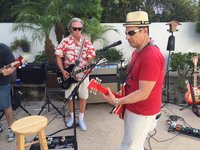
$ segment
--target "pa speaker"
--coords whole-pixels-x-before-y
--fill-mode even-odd
[[[170,35],[168,39],[167,50],[170,51],[174,51],[175,47],[175,38],[172,34],[171,37]]]

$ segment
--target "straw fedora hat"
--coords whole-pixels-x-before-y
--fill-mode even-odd
[[[148,14],[146,12],[142,11],[134,11],[136,12],[131,12],[127,14],[126,21],[127,22],[122,25],[124,26],[149,26],[150,22],[149,21]]]

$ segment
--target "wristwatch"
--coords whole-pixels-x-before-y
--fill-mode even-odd
[[[115,98],[114,103],[115,106],[118,106],[119,102],[119,99],[117,98]]]

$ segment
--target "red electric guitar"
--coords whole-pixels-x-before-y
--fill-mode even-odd
[[[2,70],[5,68],[8,68],[13,67],[17,68],[21,67],[25,62],[26,64],[26,60],[21,56],[19,56],[19,57],[15,59],[15,61],[1,68],[0,69],[0,74],[2,74]]]
[[[89,90],[94,94],[96,94],[96,90],[97,91],[101,93],[104,93],[106,96],[108,93],[108,92],[107,88],[104,87],[100,85],[101,80],[99,79],[92,79],[89,84],[88,87]],[[125,108],[125,105],[120,105],[116,107],[111,111],[114,113],[118,115],[119,115],[120,118],[123,119],[124,112]],[[114,94],[116,98],[120,98],[124,96],[125,94],[125,85],[123,85],[121,89],[120,94],[112,92]]]
[[[190,105],[195,104],[200,104],[200,87],[198,86],[197,85],[197,72],[198,74],[197,70],[198,56],[194,56],[193,58],[194,68],[194,84],[192,88],[188,81],[186,82],[187,88],[188,91],[186,92],[185,97],[186,102]]]

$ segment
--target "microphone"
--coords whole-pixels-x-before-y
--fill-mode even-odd
[[[113,47],[120,45],[122,43],[120,39],[119,41],[116,42],[101,49],[99,50],[101,51],[105,51],[110,48]]]

